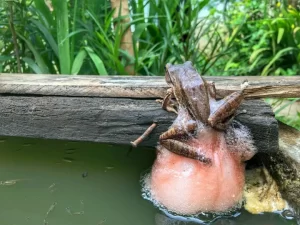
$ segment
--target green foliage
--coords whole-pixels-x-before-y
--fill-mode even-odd
[[[164,67],[167,62],[174,63],[181,63],[185,61],[190,60],[200,67],[204,64],[205,57],[205,53],[199,49],[200,41],[206,38],[210,40],[209,33],[213,29],[215,20],[208,20],[210,17],[199,18],[198,15],[208,3],[208,0],[193,2],[188,0],[184,1],[177,0],[173,1],[161,1],[149,0],[144,5],[144,1],[130,1],[133,13],[133,22],[136,26],[133,36],[135,44],[135,59],[137,70],[141,70],[141,73],[162,74],[164,70]],[[139,58],[144,59],[140,66],[138,66]],[[147,7],[149,14],[145,14],[145,7]],[[150,52],[153,52],[150,57],[146,57]],[[215,44],[212,42],[207,42],[211,45]]]
[[[134,65],[135,74],[150,75],[160,75],[164,73],[164,67],[166,63],[181,63],[190,59],[202,73],[206,73],[213,67],[220,57],[225,55],[233,42],[235,33],[229,41],[223,41],[223,35],[219,30],[220,26],[219,19],[211,14],[199,18],[199,13],[210,4],[208,0],[193,1],[189,0],[162,1],[150,0],[146,2],[142,1],[130,1],[131,15],[113,18],[113,13],[107,0],[102,0],[101,10],[95,0],[81,2],[74,0],[61,2],[57,0],[49,1],[53,6],[46,5],[44,1],[34,0],[33,2],[23,1],[21,9],[25,12],[31,12],[21,19],[26,25],[19,26],[20,19],[17,9],[21,3],[13,1],[15,28],[19,35],[17,39],[19,48],[24,48],[20,57],[22,61],[22,72],[32,72],[74,74],[96,74],[105,75],[126,74],[127,65]],[[129,54],[121,48],[122,37],[127,29],[133,29],[132,39],[134,51],[134,55]],[[1,54],[5,56],[17,57],[15,47],[11,42],[5,42],[5,50]],[[6,63],[10,66],[5,67],[6,71],[17,72],[12,60],[7,59]],[[130,16],[131,21],[124,24],[123,19]],[[5,16],[8,10],[4,8],[1,15]],[[11,33],[7,32],[7,39],[11,39]],[[24,57],[33,59],[24,61]]]
[[[299,74],[300,60],[300,14],[298,10],[283,3],[264,0],[260,1],[256,0],[225,1],[226,9],[219,12],[213,5],[208,15],[200,17],[200,13],[212,4],[210,0],[178,0],[172,1],[158,0],[130,0],[131,15],[114,18],[109,0],[101,0],[101,4],[95,0],[78,1],[78,0],[62,1],[19,0],[2,2],[0,10],[1,22],[1,59],[3,72],[18,72],[18,58],[21,65],[21,72],[27,72],[77,74],[126,74],[127,65],[134,65],[135,74],[150,75],[162,75],[166,63],[181,63],[188,60],[192,61],[202,74],[215,75],[286,75]],[[121,48],[122,37],[127,29],[133,30],[132,36],[134,55],[129,54]],[[130,17],[130,22],[124,24],[124,18]],[[14,28],[10,26],[11,17]]]
[[[81,23],[81,30],[85,36],[87,45],[89,45],[90,52],[95,51],[93,55],[95,60],[96,55],[103,66],[105,62],[105,68],[109,69],[107,73],[105,69],[101,69],[97,68],[98,73],[105,71],[105,74],[126,74],[125,67],[129,64],[130,60],[127,56],[128,54],[120,49],[121,43],[122,38],[125,30],[121,28],[121,17],[119,21],[113,18],[113,11],[112,11],[104,17],[97,17],[96,14],[87,9],[86,14],[88,21],[85,23]],[[116,26],[112,27],[113,23]],[[129,25],[126,26],[129,28]]]
[[[141,1],[130,1],[133,13],[133,22],[136,28],[133,35],[133,39],[135,43],[135,55],[136,69],[142,74],[163,74],[165,63],[182,63],[188,60],[193,62],[201,74],[208,73],[222,55],[226,55],[229,49],[236,33],[231,34],[228,40],[224,41],[220,22],[219,18],[211,13],[205,16],[200,17],[199,14],[209,6],[209,0],[202,0],[198,1],[186,0],[164,1],[148,0],[145,4]],[[144,7],[148,8],[149,14],[145,15]],[[138,64],[140,58],[142,62]]]
[[[1,72],[46,73],[51,73],[53,74],[60,73],[64,74],[79,73],[83,67],[88,68],[94,65],[97,74],[107,74],[105,67],[100,58],[83,42],[76,39],[79,33],[77,28],[79,17],[85,19],[85,11],[88,9],[96,13],[102,10],[101,4],[96,6],[90,3],[92,0],[83,2],[80,6],[76,0],[68,1],[42,1],[38,0],[30,1],[23,0],[21,1],[8,1],[4,3],[2,8],[0,8],[0,13],[2,24],[0,31],[2,38],[1,44],[2,48],[0,60],[2,63]],[[86,57],[82,57],[82,49],[87,52]],[[18,58],[20,61],[20,72],[17,64]],[[12,18],[13,30],[10,25],[10,18]],[[71,26],[71,32],[75,35],[69,36]],[[73,12],[73,17],[68,16]],[[15,44],[11,39],[16,40]],[[95,6],[93,9],[89,7]],[[49,3],[47,6],[45,2]]]
[[[224,57],[215,69],[220,71],[224,68],[224,74],[237,75],[288,75],[299,74],[300,70],[300,41],[299,43],[300,16],[299,12],[291,6],[285,6],[279,2],[276,4],[269,1],[258,1],[242,0],[227,5],[227,11],[221,12],[224,16],[225,20],[224,22],[230,34],[235,27],[240,27],[239,32],[234,41],[231,57]]]
[[[300,130],[300,112],[295,110],[300,107],[300,98],[291,98],[289,99],[266,99],[266,102],[270,104],[273,107],[276,119],[277,119],[282,122],[299,130]]]
[[[130,22],[126,23],[122,22],[128,16],[120,16],[113,19],[113,10],[101,17],[88,10],[86,12],[88,21],[81,24],[80,32],[84,35],[87,45],[91,47],[99,57],[105,65],[109,74],[126,74],[126,66],[134,64],[134,69],[136,74],[149,75],[160,75],[164,73],[164,67],[166,63],[181,63],[187,60],[191,60],[197,66],[200,71],[205,72],[214,64],[220,53],[224,54],[221,49],[227,50],[228,43],[223,42],[221,35],[217,29],[219,27],[218,18],[213,18],[211,14],[200,19],[199,14],[208,4],[209,0],[193,1],[189,0],[163,1],[150,0],[148,1],[130,1],[130,6],[132,13]],[[129,54],[120,48],[124,32],[128,29],[133,29],[132,38],[134,55]],[[204,48],[200,49],[200,45],[203,40],[206,42]]]

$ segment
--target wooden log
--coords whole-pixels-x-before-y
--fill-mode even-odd
[[[66,96],[81,97],[85,96],[96,97],[117,97],[140,98],[156,98],[164,96],[168,87],[163,77],[159,77],[119,76],[79,76],[57,75],[43,75],[21,74],[0,74],[0,94],[15,94],[61,96]],[[246,98],[253,98],[276,97],[284,98],[293,97],[300,97],[300,76],[286,77],[271,77],[250,76],[246,77],[204,77],[209,81],[214,81],[216,85],[218,97],[222,98],[232,92],[240,89],[240,85],[246,78],[250,84],[245,93]]]
[[[69,97],[49,96],[0,96],[0,136],[14,136],[55,139],[98,142],[120,144],[128,144],[135,139],[146,130],[155,120],[158,124],[151,136],[142,143],[142,145],[155,147],[158,140],[158,135],[167,130],[175,118],[175,114],[166,112],[165,110],[161,109],[161,105],[154,100],[144,99],[114,98]],[[237,115],[236,119],[251,129],[256,144],[260,152],[275,152],[278,148],[278,139],[277,122],[270,107],[265,103],[259,100],[249,100],[244,102],[240,110],[245,110],[248,112]]]

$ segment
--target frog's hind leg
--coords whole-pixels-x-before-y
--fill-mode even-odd
[[[168,140],[163,140],[159,143],[168,150],[176,154],[180,155],[193,159],[198,160],[203,163],[206,164],[210,165],[212,162],[213,161],[202,152],[199,152],[199,149],[193,147],[183,142],[176,140],[170,139],[166,139]]]
[[[208,121],[211,127],[217,128],[223,126],[222,123],[228,125],[232,120],[236,111],[244,99],[243,90],[239,91],[238,91],[231,94],[225,98],[219,101],[220,103],[216,111],[215,111],[209,116]],[[224,122],[222,121],[228,121],[228,123]]]

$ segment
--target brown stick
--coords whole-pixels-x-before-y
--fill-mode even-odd
[[[137,145],[141,143],[153,130],[157,125],[156,123],[153,123],[143,134],[134,141],[132,142],[130,142],[133,147],[137,147]]]

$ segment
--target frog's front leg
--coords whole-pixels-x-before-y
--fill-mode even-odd
[[[244,98],[244,94],[243,93],[246,86],[240,91],[238,91],[233,93],[221,100],[217,102],[218,106],[218,107],[215,111],[211,112],[211,113],[208,119],[208,122],[211,127],[223,130],[226,129],[233,119],[236,111],[242,102]]]
[[[161,103],[162,104],[162,108],[167,111],[169,112],[173,112],[177,114],[178,114],[177,110],[178,106],[178,103],[177,102],[173,100],[174,96],[173,88],[168,88],[166,96],[162,99],[164,100],[156,100],[156,101]]]
[[[211,98],[216,99],[216,90],[215,83],[213,82],[206,82],[208,92]]]
[[[208,157],[201,151],[200,150],[185,143],[177,140],[172,139],[168,139],[166,140],[162,140],[161,139],[160,144],[168,150],[176,154],[180,155],[193,159],[198,160],[203,163],[206,164],[210,165],[212,162],[212,160]]]

